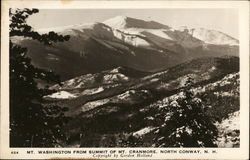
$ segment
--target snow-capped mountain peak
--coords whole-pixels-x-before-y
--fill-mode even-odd
[[[134,28],[154,29],[169,29],[170,27],[166,25],[153,21],[146,21],[139,19],[129,17],[125,16],[116,16],[116,17],[109,19],[103,22],[105,24],[109,26],[117,29]]]
[[[126,22],[127,24],[126,20],[129,18],[125,16],[116,16],[116,17],[109,19],[103,22],[105,24],[115,28],[125,28],[126,26]]]
[[[186,26],[182,26],[176,29],[183,32],[187,32],[194,37],[198,39],[203,41],[208,44],[221,45],[238,45],[239,43],[240,42],[236,39],[226,34],[216,30],[214,30],[203,28],[190,28]]]
[[[59,32],[63,32],[68,30],[77,29],[81,29],[92,28],[96,25],[101,24],[98,22],[94,22],[92,23],[84,23],[72,25],[63,26],[53,27],[47,28],[43,28],[36,30],[37,32],[42,33],[46,33],[50,31],[53,31],[59,33]]]

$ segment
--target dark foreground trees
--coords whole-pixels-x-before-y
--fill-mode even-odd
[[[216,142],[218,134],[218,130],[211,119],[206,112],[208,107],[203,104],[202,100],[194,95],[191,90],[190,78],[186,84],[186,89],[182,92],[177,99],[171,102],[169,106],[163,107],[161,110],[161,117],[164,117],[164,122],[162,126],[159,131],[159,137],[157,141],[158,146],[165,147],[217,147]]]
[[[40,42],[46,45],[52,45],[53,42],[61,42],[69,39],[69,36],[65,36],[59,35],[54,32],[50,32],[47,34],[40,34],[32,30],[32,27],[26,23],[26,19],[31,15],[39,11],[36,9],[17,9],[13,10],[11,8],[9,12],[10,20],[9,30],[10,40],[9,46],[10,62],[10,134],[10,147],[53,147],[59,144],[65,137],[60,127],[67,121],[67,117],[65,117],[64,112],[67,108],[62,108],[58,106],[45,105],[43,97],[53,92],[47,88],[37,88],[37,80],[47,82],[47,83],[54,82],[60,83],[59,77],[55,75],[52,71],[48,71],[32,66],[31,59],[26,56],[27,52],[27,48],[12,43],[12,39],[18,37],[31,38]]]

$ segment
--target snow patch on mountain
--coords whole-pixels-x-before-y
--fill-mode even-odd
[[[200,93],[203,93],[207,91],[211,91],[215,89],[216,87],[220,86],[220,87],[228,85],[235,85],[239,86],[239,73],[234,73],[226,75],[223,79],[222,77],[222,79],[212,83],[209,83],[203,86],[201,86],[191,89],[192,92],[196,95]],[[160,108],[168,106],[170,102],[173,102],[180,98],[185,98],[183,92],[179,92],[179,93],[163,98],[163,99],[151,104],[152,108],[154,106],[156,106]],[[238,87],[234,90],[236,91],[225,92],[221,92],[217,95],[224,96],[236,96],[239,92],[239,87]],[[180,86],[181,88],[182,83],[186,81],[185,78],[187,77],[180,77],[178,81],[180,82],[179,88]],[[163,85],[166,89],[169,86],[171,86],[171,82],[170,82],[166,84],[163,83]],[[190,75],[188,76],[192,77],[192,75]],[[183,79],[183,81],[181,81],[179,80]],[[216,92],[213,94],[217,94]],[[175,82],[174,80],[173,82]]]
[[[121,94],[117,96],[119,99],[125,99],[131,96],[131,95],[136,93],[135,90],[128,90],[130,91],[126,91],[126,92]]]
[[[126,43],[130,44],[134,46],[150,46],[150,44],[148,42],[137,35],[132,33],[127,33],[127,34],[122,32],[122,31],[116,29],[112,31],[114,32],[113,33],[115,37],[121,40]]]
[[[229,131],[237,130],[238,129],[239,131],[240,127],[240,111],[237,111],[235,112],[231,114],[230,114],[228,119],[225,119],[219,124],[221,128],[225,128]]]
[[[51,31],[53,31],[57,33],[67,32],[75,30],[91,29],[93,29],[96,24],[99,24],[96,22],[92,23],[88,23],[78,24],[73,25],[61,26],[55,27],[43,28],[36,30],[37,32],[42,33],[47,33]]]
[[[215,92],[213,93],[217,96],[225,96],[230,97],[235,96],[235,94],[230,92]]]
[[[217,127],[219,131],[218,144],[219,147],[229,147],[227,148],[235,147],[239,146],[240,140],[240,134],[239,136],[240,130],[240,111],[233,112],[235,113],[230,114],[228,118],[223,120],[221,123],[216,123]]]
[[[170,27],[166,25],[153,21],[146,21],[139,19],[129,17],[125,16],[116,16],[116,17],[109,19],[103,22],[105,24],[113,28],[119,29],[130,28],[137,28],[154,29],[169,29]]]
[[[55,93],[54,93],[50,95],[44,97],[46,97],[58,99],[69,99],[77,97],[75,95],[65,91],[60,91]]]
[[[91,95],[99,93],[105,90],[104,89],[103,87],[97,87],[99,88],[85,89],[82,93],[81,91],[81,95]]]
[[[213,83],[209,83],[206,85],[202,87],[199,87],[191,89],[193,93],[194,92],[196,94],[204,92],[207,90],[213,90],[217,87],[222,87],[228,85],[234,84],[235,85],[239,85],[240,82],[239,77],[239,73],[231,73],[233,74],[229,74],[224,77],[220,80],[217,81]],[[235,96],[236,93],[232,92],[224,92],[220,91],[222,92],[214,92],[215,95],[222,96]],[[235,90],[238,92],[239,92],[239,88],[238,86]]]
[[[124,16],[116,16],[116,17],[109,19],[103,22],[105,24],[110,26],[114,28],[122,28],[126,27],[126,21],[128,17]]]
[[[183,26],[176,29],[179,30],[183,32],[187,32],[194,37],[198,39],[203,41],[208,44],[221,45],[238,45],[239,43],[240,42],[236,39],[226,34],[219,31],[202,28],[189,28],[185,26]]]
[[[150,127],[146,127],[139,130],[133,133],[133,136],[138,137],[140,137],[154,130],[155,128],[156,130],[156,127],[148,126]]]
[[[143,33],[143,32],[147,32],[160,37],[165,39],[172,40],[174,40],[169,36],[167,35],[166,31],[171,31],[168,29],[153,29],[137,28],[128,28],[124,29],[119,29],[123,32],[127,34],[132,34],[139,35],[145,37],[146,37]]]
[[[111,100],[107,98],[106,99],[96,100],[98,101],[89,102],[85,104],[80,108],[82,108],[82,112],[85,112],[89,110],[93,109],[97,107],[105,104],[109,102]]]
[[[107,82],[107,83],[111,81],[111,82],[116,81],[127,81],[130,79],[128,77],[123,74],[119,73],[115,73],[117,74],[108,74],[103,77],[105,79],[103,80]]]
[[[147,32],[151,33],[155,35],[169,40],[174,40],[172,38],[167,35],[164,31],[167,31],[165,30],[144,30]]]

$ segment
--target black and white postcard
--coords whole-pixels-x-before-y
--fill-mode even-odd
[[[249,3],[242,1],[217,2],[213,1],[76,1],[26,1],[3,1],[2,7],[1,54],[1,147],[0,157],[5,159],[36,158],[41,159],[54,158],[58,159],[77,158],[104,159],[213,159],[248,159],[249,120]]]

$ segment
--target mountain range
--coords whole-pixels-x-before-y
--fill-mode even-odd
[[[162,108],[169,107],[171,102],[181,97],[184,90],[189,90],[202,99],[205,105],[209,108],[206,113],[215,123],[219,132],[217,143],[218,147],[239,147],[239,73],[239,40],[219,31],[202,28],[191,28],[185,27],[173,28],[155,21],[146,21],[124,16],[118,16],[102,22],[91,23],[44,29],[39,30],[40,34],[52,31],[65,35],[70,35],[70,41],[56,43],[51,46],[45,46],[34,40],[14,37],[11,41],[28,47],[28,54],[35,66],[50,70],[60,75],[63,81],[61,85],[55,83],[49,87],[56,92],[43,98],[47,105],[55,105],[69,108],[65,115],[71,118],[69,123],[62,127],[67,137],[67,141],[59,143],[63,147],[162,147],[161,138],[158,133],[164,122],[156,119]],[[123,142],[135,138],[141,142],[133,145]],[[193,84],[191,89],[184,84],[191,78]]]
[[[239,85],[239,57],[224,56],[222,57],[206,57],[194,59],[155,73],[143,72],[129,68],[124,67],[120,67],[104,71],[94,74],[88,74],[76,77],[63,82],[61,86],[57,85],[50,87],[58,92],[44,97],[47,101],[48,105],[56,105],[69,108],[65,115],[72,117],[71,121],[63,127],[69,141],[63,143],[62,146],[73,147],[125,147],[124,143],[120,143],[120,140],[125,140],[129,137],[133,136],[141,139],[143,143],[137,144],[137,147],[156,147],[159,139],[157,132],[162,126],[163,121],[157,121],[156,118],[162,107],[168,107],[171,102],[182,96],[182,91],[187,89],[185,85],[187,79],[191,77],[194,84],[192,91],[197,97],[201,97],[205,105],[210,107],[207,113],[214,121],[219,130],[219,135],[217,143],[219,147],[239,147]]]
[[[28,56],[32,58],[33,62],[36,66],[54,71],[61,76],[63,80],[69,79],[83,74],[92,73],[97,73],[101,71],[110,69],[121,66],[132,68],[136,70],[148,72],[154,72],[169,68],[185,61],[199,57],[211,56],[216,57],[226,55],[239,56],[238,40],[224,33],[215,30],[211,30],[203,28],[189,28],[185,27],[175,28],[153,21],[148,21],[122,16],[118,16],[105,21],[86,24],[81,24],[62,27],[43,29],[39,30],[40,33],[45,33],[51,30],[64,35],[70,35],[70,40],[66,42],[55,43],[51,46],[45,46],[36,41],[30,39],[14,38],[13,41],[17,43],[21,43],[29,48]]]

